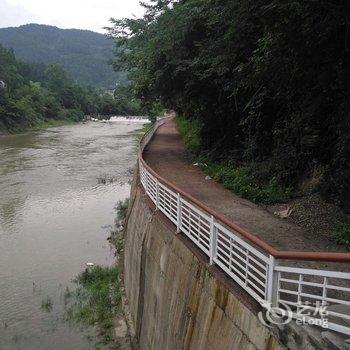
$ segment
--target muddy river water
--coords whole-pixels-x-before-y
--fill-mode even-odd
[[[136,132],[143,123],[120,121],[116,118],[115,122],[88,122],[84,124],[65,126],[22,134],[0,137],[0,350],[17,349],[34,350],[45,349],[92,349],[94,345],[86,336],[86,331],[63,321],[64,307],[64,294],[67,286],[72,287],[71,280],[85,268],[87,262],[105,265],[112,264],[114,259],[113,253],[106,239],[113,224],[115,203],[129,196],[131,170],[136,161]],[[41,308],[43,300],[50,300],[52,304],[52,312]]]

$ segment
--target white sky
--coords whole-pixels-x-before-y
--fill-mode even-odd
[[[35,23],[53,25],[62,28],[70,28],[87,29],[100,32],[105,32],[102,28],[109,25],[109,17],[119,18],[128,17],[134,15],[138,16],[143,13],[143,9],[139,4],[139,0],[44,0],[0,0],[0,27],[6,27],[17,26],[29,23]]]

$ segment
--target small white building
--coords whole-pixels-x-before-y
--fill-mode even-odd
[[[6,87],[6,83],[2,80],[0,80],[0,89],[5,89]]]

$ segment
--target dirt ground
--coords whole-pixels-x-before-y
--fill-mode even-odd
[[[286,220],[295,224],[303,228],[306,234],[312,237],[319,237],[324,243],[328,250],[328,246],[334,244],[334,233],[339,221],[344,215],[343,211],[340,208],[333,204],[325,202],[317,193],[298,197],[291,200],[285,204],[277,204],[264,207],[268,211],[273,214],[280,212],[289,208],[291,209],[291,214]],[[348,251],[346,247],[343,248],[344,252]]]

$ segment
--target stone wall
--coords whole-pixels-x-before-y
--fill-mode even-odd
[[[125,289],[140,349],[164,350],[191,349],[197,350],[212,349],[248,350],[301,349],[319,349],[332,348],[325,345],[321,338],[320,332],[312,330],[312,343],[309,333],[292,325],[287,327],[273,330],[261,324],[257,316],[260,306],[218,268],[209,265],[202,253],[181,234],[175,235],[175,226],[161,213],[155,209],[140,187],[136,176],[131,191],[130,205],[125,233],[124,278]]]

